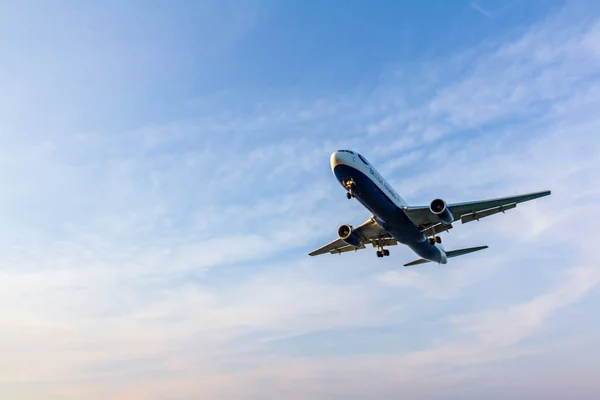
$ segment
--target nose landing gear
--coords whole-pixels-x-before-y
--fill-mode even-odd
[[[342,183],[344,187],[345,187],[347,191],[346,195],[348,199],[355,197],[354,191],[355,185],[354,181],[350,178],[346,178]]]

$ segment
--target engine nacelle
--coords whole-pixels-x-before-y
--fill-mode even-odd
[[[430,204],[430,211],[435,214],[438,219],[446,224],[450,224],[453,222],[454,218],[451,212],[448,208],[444,200],[440,199],[434,199]]]
[[[362,244],[360,239],[356,233],[350,225],[344,224],[346,225],[341,225],[338,229],[338,235],[345,243],[354,247],[358,247]]]

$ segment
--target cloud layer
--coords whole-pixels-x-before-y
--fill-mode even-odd
[[[142,48],[133,41],[102,48],[104,32],[44,40],[43,26],[34,32],[21,50],[2,40],[13,71],[0,77],[11,101],[0,102],[0,396],[13,399],[398,398],[504,398],[508,396],[592,398],[600,389],[592,373],[600,329],[589,317],[598,303],[600,253],[594,241],[594,227],[600,222],[593,211],[600,199],[600,18],[572,6],[551,15],[525,30],[509,30],[503,37],[457,51],[448,57],[386,67],[377,83],[353,91],[312,98],[288,97],[284,92],[247,93],[236,89],[205,96],[158,91],[182,100],[168,112],[139,100],[150,85],[133,71],[169,48],[151,26],[171,23],[154,9],[156,19],[140,23]],[[378,167],[380,171],[411,204],[428,203],[436,195],[452,203],[551,188],[552,196],[521,206],[507,214],[456,228],[444,238],[446,248],[488,244],[488,251],[456,260],[443,268],[432,265],[410,271],[399,266],[415,257],[407,248],[391,248],[392,256],[380,261],[368,250],[334,257],[308,258],[305,253],[335,238],[336,227],[343,222],[357,224],[370,216],[356,202],[347,202],[329,170],[328,155],[338,148],[356,148]],[[217,15],[220,21],[201,36],[197,46],[211,48],[205,68],[227,58],[237,42],[260,21],[260,7],[249,3],[246,11],[212,5],[197,15]],[[71,87],[68,64],[72,60],[89,65],[73,50],[98,42],[103,52],[89,55],[113,73]],[[134,91],[122,96],[147,111],[144,116],[119,110],[118,87]],[[39,51],[45,40],[69,51],[63,59]],[[165,82],[159,68],[171,65],[161,58],[148,75]],[[107,86],[108,98],[101,97],[95,108],[87,104]],[[169,49],[174,60],[192,45]],[[109,21],[111,15],[98,12],[101,21]],[[224,38],[212,48],[210,37]],[[118,121],[97,122],[113,114]],[[483,5],[470,6],[487,16]],[[139,54],[121,58],[137,47]],[[38,66],[42,60],[55,69]]]

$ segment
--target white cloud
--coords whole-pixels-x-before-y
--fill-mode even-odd
[[[488,310],[472,315],[453,317],[452,321],[465,331],[471,333],[475,333],[485,346],[508,346],[516,344],[534,335],[553,314],[574,302],[579,300],[600,283],[600,273],[594,265],[588,267],[572,268],[567,271],[566,275],[556,287],[548,292],[536,297],[529,301],[498,310]]]
[[[589,211],[598,202],[598,132],[597,24],[564,24],[560,18],[542,23],[511,42],[484,46],[423,68],[422,76],[435,76],[435,90],[415,103],[405,101],[417,88],[394,76],[367,95],[310,101],[268,99],[246,108],[226,104],[232,97],[200,99],[188,105],[200,115],[185,122],[147,123],[137,130],[117,129],[115,133],[45,134],[41,123],[23,135],[14,135],[17,117],[0,126],[3,225],[0,229],[0,303],[5,311],[0,318],[2,383],[23,386],[44,382],[36,391],[0,385],[0,394],[24,398],[185,398],[196,397],[319,398],[376,393],[392,398],[394,393],[430,393],[474,376],[467,368],[546,352],[545,341],[531,348],[526,341],[543,335],[562,310],[586,298],[599,284],[597,249],[591,237],[598,217]],[[401,194],[414,202],[440,195],[451,202],[550,188],[553,195],[484,222],[455,227],[444,245],[448,248],[471,244],[491,244],[490,249],[439,268],[432,264],[411,270],[400,266],[415,255],[400,247],[386,260],[375,259],[370,251],[336,257],[307,258],[313,244],[333,240],[338,222],[362,222],[369,214],[354,202],[346,202],[328,167],[328,153],[340,147],[356,147],[383,170]],[[274,350],[311,334],[360,328],[389,329],[398,337],[383,355],[287,356]],[[524,273],[538,274],[541,284],[515,296],[504,293],[507,275],[516,280]],[[333,132],[349,135],[323,140],[318,135]],[[468,66],[457,79],[450,79],[458,66]],[[557,278],[552,287],[542,284],[551,277]],[[419,344],[402,349],[403,342]]]
[[[488,11],[483,9],[480,5],[474,2],[473,1],[470,5],[472,9],[473,9],[484,16],[490,18],[492,17],[492,13]]]

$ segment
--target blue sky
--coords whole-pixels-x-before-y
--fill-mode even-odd
[[[368,2],[320,2],[240,1],[91,3],[23,1],[0,5],[0,315],[0,397],[14,399],[279,399],[386,398],[461,399],[527,397],[595,399],[598,394],[600,257],[593,229],[600,221],[595,209],[600,199],[600,141],[600,7],[593,2],[492,1]],[[358,203],[348,201],[329,169],[329,155],[341,147],[362,152],[410,204],[426,204],[437,196],[451,203],[550,189],[554,194],[497,217],[458,227],[444,237],[446,249],[486,244],[491,248],[439,267],[401,268],[416,256],[407,248],[391,247],[391,256],[379,260],[372,251],[311,258],[306,253],[333,239],[341,223],[359,224],[370,216]]]

